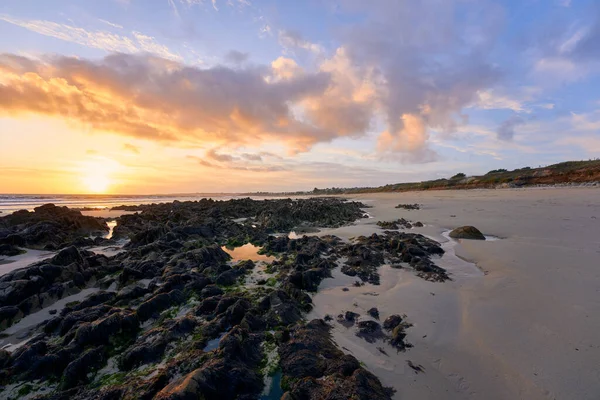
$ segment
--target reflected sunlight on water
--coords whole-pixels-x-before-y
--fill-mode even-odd
[[[261,261],[270,262],[275,260],[276,258],[272,256],[258,254],[258,252],[261,248],[248,243],[240,247],[237,247],[233,249],[228,249],[226,246],[221,248],[226,252],[232,257],[232,261],[235,262],[243,260]]]

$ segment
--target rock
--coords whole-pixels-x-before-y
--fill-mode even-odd
[[[402,350],[407,349],[405,348],[409,346],[404,342],[405,336],[406,338],[405,328],[403,324],[399,324],[393,329],[392,334],[390,341],[390,344],[397,348],[397,349]]]
[[[139,324],[138,317],[132,311],[118,311],[102,319],[93,322],[80,325],[77,329],[73,340],[76,344],[86,346],[91,345],[104,344],[108,343],[111,337],[118,334],[131,334],[138,330]]]
[[[369,320],[365,320],[367,321],[362,321],[358,322],[358,331],[355,335],[364,339],[370,343],[374,343],[376,340],[384,337],[381,327],[377,322]]]
[[[250,260],[245,260],[238,263],[237,263],[235,267],[239,269],[250,270],[254,269],[255,268],[255,264],[254,261]]]
[[[256,371],[246,367],[240,363],[228,363],[222,359],[212,359],[180,379],[169,384],[156,395],[155,400],[189,400],[193,399],[216,400],[226,400],[258,398],[264,384],[261,376]]]
[[[174,290],[168,293],[162,293],[153,297],[141,304],[137,310],[137,317],[143,322],[172,306],[180,304],[185,298],[182,292],[178,290]]]
[[[454,229],[450,232],[449,236],[453,238],[469,239],[476,240],[485,240],[485,236],[476,228],[472,226],[465,226]]]
[[[0,308],[0,330],[4,330],[23,317],[23,314],[19,307],[13,306],[5,306]]]
[[[0,255],[5,256],[12,257],[20,254],[24,251],[21,250],[17,247],[11,244],[0,244]]]
[[[104,361],[104,351],[102,347],[97,347],[84,352],[81,356],[70,363],[69,363],[63,373],[61,384],[61,389],[68,389],[75,386],[81,382],[85,382],[87,379],[87,374],[94,368]]]
[[[377,308],[375,306],[367,311],[368,314],[375,319],[379,320],[379,312]]]
[[[293,382],[287,394],[288,398],[297,399],[328,399],[332,400],[355,399],[391,399],[392,392],[384,388],[376,377],[361,367],[359,362],[352,355],[346,355],[334,345],[330,336],[330,327],[322,320],[314,320],[305,325],[294,328],[290,334],[290,339],[279,346],[280,363],[284,378]]]
[[[395,207],[395,208],[399,209],[412,210],[418,210],[422,207],[418,204],[400,204]]]
[[[218,285],[227,286],[231,286],[236,284],[240,276],[243,275],[243,271],[241,271],[236,269],[232,269],[230,270],[222,273],[216,278],[216,282]]]
[[[383,325],[384,329],[389,330],[387,331],[392,330],[403,322],[403,318],[399,315],[391,315],[390,317],[386,318]]]
[[[117,292],[115,299],[117,301],[123,301],[135,299],[145,295],[150,291],[138,283],[134,283],[123,288]]]
[[[201,294],[202,298],[205,298],[214,296],[221,295],[225,292],[217,286],[213,285],[208,285],[208,286],[201,290]]]
[[[168,344],[168,339],[162,336],[148,341],[144,343],[132,346],[132,348],[128,349],[122,356],[119,365],[123,370],[128,371],[141,365],[160,361],[165,351]]]
[[[39,298],[37,295],[33,295],[19,303],[18,307],[22,311],[23,315],[27,315],[31,313],[35,312],[41,309]]]
[[[83,264],[83,258],[77,248],[72,246],[62,250],[56,255],[52,258],[50,262],[55,265],[62,266],[66,266],[75,263],[79,265]]]
[[[96,293],[93,293],[87,297],[77,305],[72,308],[76,311],[78,310],[82,310],[89,307],[92,307],[109,302],[115,298],[116,296],[114,292],[100,291]]]

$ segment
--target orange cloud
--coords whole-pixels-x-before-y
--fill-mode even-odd
[[[13,116],[29,113],[57,116],[79,122],[96,130],[108,131],[139,138],[197,145],[206,143],[240,145],[274,140],[284,143],[294,151],[306,150],[319,141],[328,140],[336,134],[328,131],[328,127],[295,116],[290,108],[306,99],[321,96],[330,83],[329,75],[323,72],[286,75],[284,79],[271,79],[280,73],[277,68],[255,67],[235,70],[224,67],[202,69],[185,66],[176,62],[148,55],[113,54],[98,62],[66,57],[52,57],[42,61],[11,55],[0,55],[0,114]]]

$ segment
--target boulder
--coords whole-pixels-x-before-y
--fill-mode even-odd
[[[83,262],[83,259],[79,251],[76,247],[72,246],[62,250],[56,255],[52,258],[50,262],[55,265],[62,266],[66,266],[75,263],[80,266]]]
[[[476,228],[472,226],[465,226],[454,229],[450,232],[449,236],[453,238],[460,239],[483,240],[486,240],[484,235]]]

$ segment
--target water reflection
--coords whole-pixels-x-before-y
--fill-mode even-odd
[[[282,373],[280,369],[270,378],[270,384],[269,389],[265,388],[265,392],[261,395],[260,400],[279,400],[283,396],[284,392],[281,387],[281,383]]]
[[[232,257],[232,261],[235,262],[246,260],[258,261],[271,262],[276,259],[275,257],[262,254],[258,254],[261,248],[249,243],[242,246],[231,249],[224,247],[221,248],[226,252]]]
[[[113,235],[114,228],[116,227],[117,223],[116,219],[111,221],[107,221],[106,223],[109,229],[109,231],[104,237],[107,239],[111,239]]]

